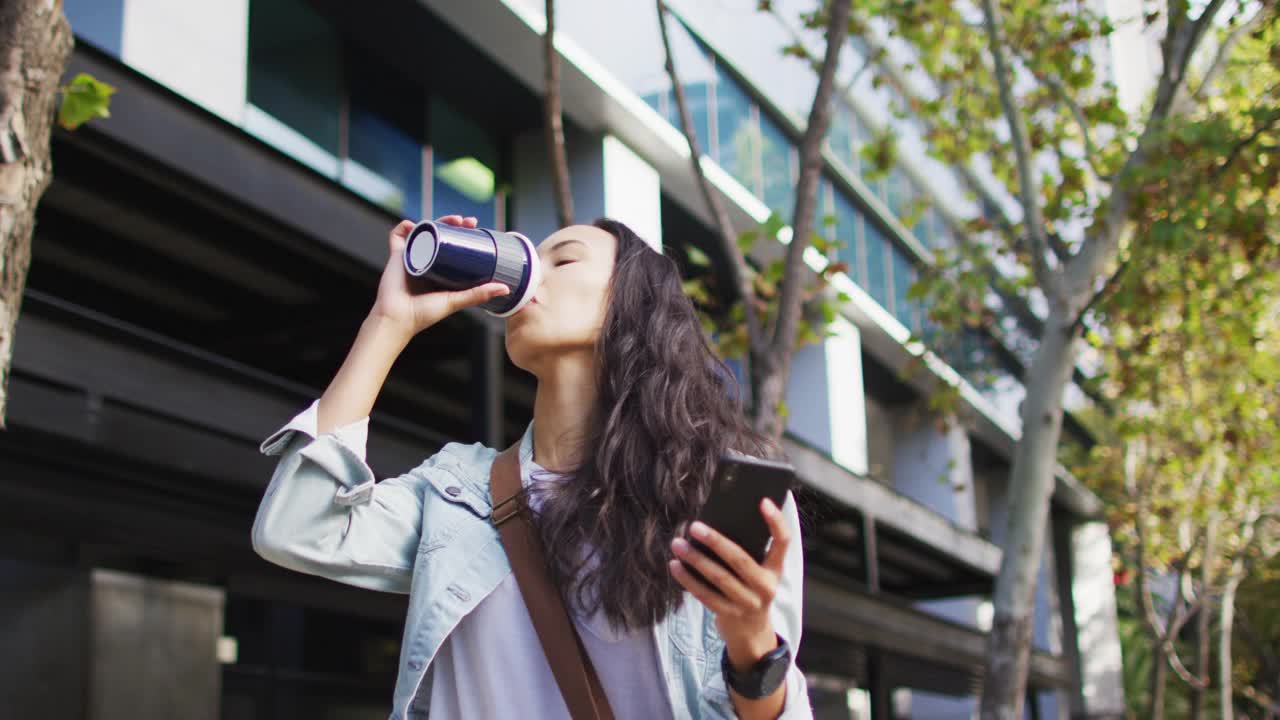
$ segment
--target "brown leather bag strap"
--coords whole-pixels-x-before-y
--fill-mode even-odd
[[[552,584],[539,540],[530,521],[520,475],[517,444],[500,453],[493,463],[490,482],[493,509],[490,520],[499,530],[499,534],[533,624],[556,681],[573,720],[613,720],[613,713],[591,662],[565,607],[561,594]]]

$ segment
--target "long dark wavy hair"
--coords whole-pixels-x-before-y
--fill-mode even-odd
[[[778,458],[779,447],[750,427],[733,374],[709,347],[690,299],[685,295],[676,261],[650,247],[626,225],[606,218],[592,223],[617,238],[616,260],[609,286],[608,308],[596,348],[597,398],[588,421],[582,463],[568,472],[568,481],[536,484],[539,508],[535,518],[553,581],[569,601],[589,614],[601,609],[612,626],[629,632],[658,622],[678,607],[683,589],[668,570],[671,539],[684,531],[708,497],[717,460],[727,448],[763,458]]]

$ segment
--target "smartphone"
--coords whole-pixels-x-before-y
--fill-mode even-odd
[[[714,477],[710,496],[699,512],[698,519],[739,545],[758,562],[763,562],[772,535],[759,507],[762,499],[767,496],[779,509],[783,505],[787,491],[795,484],[795,469],[785,462],[773,461],[726,453],[719,460]],[[691,536],[685,538],[692,546],[728,569],[727,564],[713,551]],[[683,565],[689,573],[716,591],[716,586],[688,564]]]

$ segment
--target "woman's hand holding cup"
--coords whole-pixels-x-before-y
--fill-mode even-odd
[[[440,290],[415,293],[412,288],[413,280],[406,271],[403,257],[407,238],[416,223],[406,220],[398,224],[389,234],[389,256],[380,280],[371,317],[387,323],[403,332],[406,340],[459,310],[478,305],[509,293],[509,288],[502,283],[493,282],[460,291]],[[439,218],[436,222],[462,227],[477,228],[477,218],[449,215]]]

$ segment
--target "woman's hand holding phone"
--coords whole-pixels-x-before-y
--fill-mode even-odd
[[[763,562],[758,562],[738,544],[713,528],[697,520],[690,527],[691,535],[722,560],[725,566],[681,538],[674,539],[671,546],[676,558],[669,563],[670,571],[679,583],[715,614],[717,625],[732,663],[743,670],[777,646],[769,612],[783,568],[783,558],[792,539],[780,509],[767,497],[761,500],[759,509],[769,529],[772,540]],[[684,563],[701,573],[706,582],[697,579],[685,568]]]

